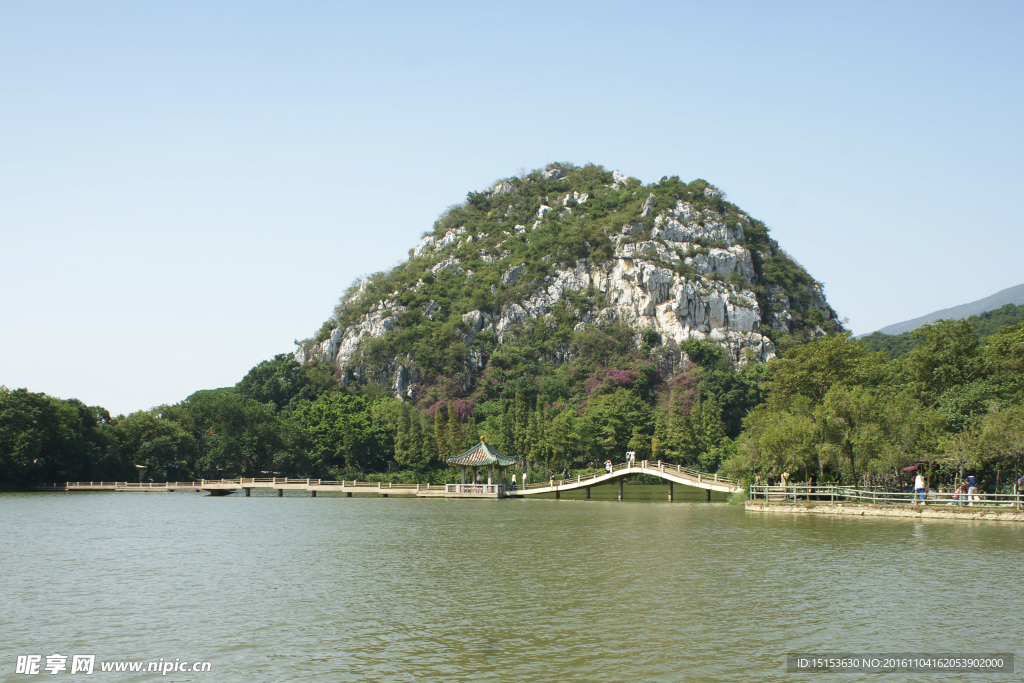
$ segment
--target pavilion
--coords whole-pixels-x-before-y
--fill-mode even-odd
[[[472,483],[476,484],[476,478],[477,469],[481,467],[488,467],[487,485],[493,485],[493,467],[498,466],[498,484],[500,488],[504,483],[504,468],[518,463],[517,459],[503,455],[486,444],[482,436],[481,441],[460,455],[446,458],[446,463],[461,467],[461,484],[466,486],[466,468],[472,468]]]

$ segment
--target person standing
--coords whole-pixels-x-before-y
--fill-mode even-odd
[[[917,504],[924,505],[925,503],[925,492],[926,494],[925,482],[919,470],[916,474],[914,482],[914,488],[918,498]]]
[[[516,475],[517,474],[513,473],[511,479],[511,491],[515,491],[517,487],[517,480]]]
[[[527,481],[527,474],[525,470],[522,473],[521,481],[522,489],[524,490],[528,488]]]
[[[973,506],[974,501],[979,500],[976,478],[971,474],[967,479],[968,488],[967,493],[967,497],[969,502],[969,506]]]

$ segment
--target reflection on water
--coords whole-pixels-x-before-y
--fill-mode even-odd
[[[619,502],[614,485],[593,489],[594,499],[460,500],[291,495],[213,498],[193,493],[0,494],[0,667],[12,677],[17,654],[95,653],[98,660],[184,658],[213,661],[213,674],[177,675],[173,680],[347,681],[478,680],[566,681],[791,680],[783,669],[788,651],[1013,652],[1024,629],[1020,592],[1024,551],[1018,526],[1007,524],[746,514],[740,506],[703,502],[704,492],[675,486],[676,502],[666,503],[667,487],[626,486],[626,501]],[[915,680],[962,680],[936,675],[915,675]]]

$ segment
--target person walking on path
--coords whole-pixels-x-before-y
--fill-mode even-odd
[[[608,473],[612,473],[613,469],[613,466],[611,461],[606,459],[605,464],[605,468]],[[1024,479],[1024,476],[1022,476],[1022,479]]]
[[[916,504],[925,505],[925,492],[926,494],[925,482],[919,470],[915,476],[914,485],[915,493],[918,494],[918,500]]]
[[[514,473],[512,474],[511,483],[511,490],[515,491],[517,487],[517,481],[516,474]]]

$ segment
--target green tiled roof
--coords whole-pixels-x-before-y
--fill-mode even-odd
[[[453,456],[446,459],[447,463],[458,466],[467,466],[474,467],[494,465],[501,467],[511,466],[517,463],[516,459],[501,454],[488,446],[485,442],[482,441],[458,456]]]

